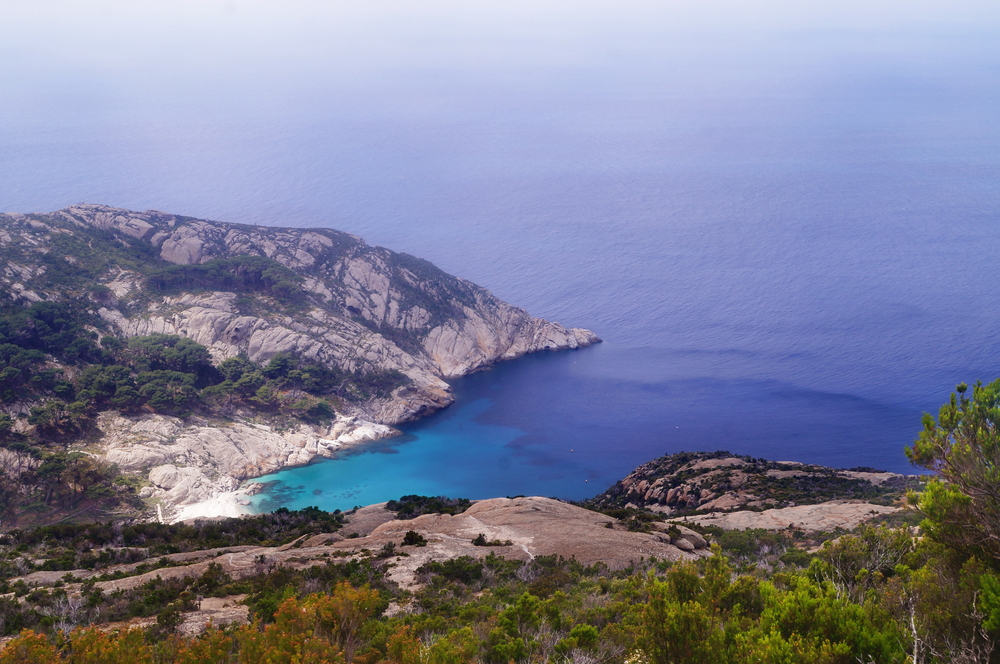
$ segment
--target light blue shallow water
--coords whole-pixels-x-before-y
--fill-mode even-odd
[[[471,496],[537,493],[577,498],[598,492],[640,462],[679,449],[724,449],[764,457],[907,471],[902,449],[915,436],[921,411],[936,409],[956,382],[1000,377],[1000,48],[1000,5],[992,1],[815,3],[739,0],[605,3],[394,1],[374,3],[165,3],[146,7],[131,2],[11,4],[0,53],[0,209],[45,212],[82,200],[248,223],[335,227],[433,261],[445,270],[480,283],[535,315],[595,330],[606,344],[579,352],[529,357],[456,382],[457,405],[369,452],[282,473],[269,499],[341,508],[415,492]]]
[[[284,505],[298,508],[316,504],[331,511],[379,502],[400,492],[434,496],[449,494],[473,495],[477,498],[518,493],[517,486],[535,487],[524,471],[530,471],[520,459],[512,459],[506,446],[523,435],[522,431],[509,427],[479,424],[473,418],[489,410],[491,403],[487,398],[464,403],[463,408],[453,410],[417,435],[370,445],[363,451],[331,463],[317,464],[260,478],[261,483],[276,482],[273,489],[256,500],[256,508],[266,511]],[[486,480],[474,470],[485,466],[491,468]]]

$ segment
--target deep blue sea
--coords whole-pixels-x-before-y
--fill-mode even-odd
[[[49,211],[82,201],[246,223],[334,227],[424,258],[542,317],[597,331],[606,343],[580,352],[536,354],[454,382],[456,406],[406,428],[405,435],[349,456],[279,473],[259,504],[345,508],[414,493],[478,497],[528,493],[579,499],[599,492],[639,463],[675,450],[725,450],[762,457],[908,471],[903,449],[916,435],[922,411],[935,411],[957,382],[1000,377],[1000,4],[995,2],[855,1],[824,3],[737,0],[600,2],[493,1],[257,2],[14,2],[0,8],[0,210]]]

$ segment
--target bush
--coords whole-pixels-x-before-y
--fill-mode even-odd
[[[463,498],[453,499],[442,496],[438,497],[431,497],[416,495],[406,495],[397,500],[389,500],[384,508],[389,511],[396,512],[396,518],[403,520],[413,519],[423,514],[458,514],[463,512],[471,506],[471,501]]]
[[[402,545],[405,546],[427,546],[427,541],[420,533],[410,530],[405,533]]]
[[[151,290],[164,293],[211,290],[241,293],[253,292],[267,294],[286,304],[294,303],[305,298],[300,286],[303,279],[277,261],[261,256],[236,256],[238,257],[214,259],[198,265],[175,265],[151,271],[147,278],[147,285]]]
[[[433,561],[426,563],[417,569],[417,573],[429,573],[443,578],[450,581],[456,581],[467,585],[481,579],[483,575],[483,564],[467,555],[441,562]]]

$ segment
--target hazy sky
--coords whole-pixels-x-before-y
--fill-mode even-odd
[[[265,76],[279,71],[290,76],[322,72],[343,76],[368,75],[386,70],[431,69],[458,71],[494,66],[505,71],[538,66],[574,68],[628,56],[628,51],[683,52],[688,41],[718,40],[724,58],[736,46],[746,54],[780,48],[782,32],[810,30],[816,34],[816,54],[822,54],[824,32],[856,31],[859,49],[865,49],[866,33],[898,34],[900,39],[921,38],[924,32],[940,35],[950,29],[995,34],[1000,22],[1000,3],[986,1],[926,2],[704,0],[639,2],[450,1],[254,2],[231,0],[94,2],[88,1],[5,0],[1,9],[3,39],[0,43],[5,79],[28,73],[61,71],[68,76],[101,74],[106,84],[117,79],[125,86],[136,75],[163,77],[164,85],[176,84],[175,76],[203,82],[224,71],[227,76]],[[882,39],[867,46],[892,53],[892,42]]]

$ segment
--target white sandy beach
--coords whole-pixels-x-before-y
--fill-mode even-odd
[[[204,501],[187,505],[176,507],[176,511],[170,519],[171,524],[192,519],[201,518],[236,517],[253,513],[245,498],[249,495],[245,489],[240,489],[235,491],[222,492]]]
[[[221,491],[204,500],[189,504],[175,506],[175,512],[168,520],[173,523],[199,518],[237,517],[253,513],[247,498],[256,492],[252,484],[232,491]],[[332,457],[336,451],[398,435],[397,431],[388,426],[363,421],[359,426],[344,430],[346,426],[336,431],[337,435],[335,439],[315,439],[312,450],[300,456],[305,463],[290,463],[283,468],[306,464],[314,460],[316,456],[315,451],[322,450],[321,456]]]

